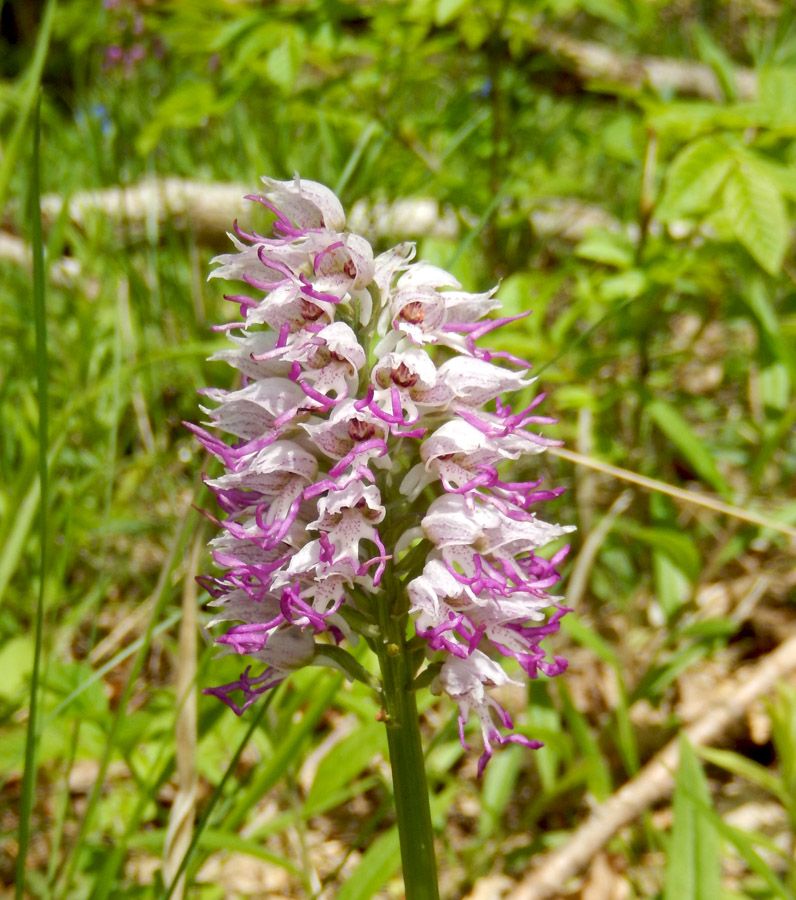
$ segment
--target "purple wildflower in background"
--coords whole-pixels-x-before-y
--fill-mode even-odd
[[[541,489],[539,481],[516,481],[503,474],[554,443],[534,430],[553,421],[535,413],[543,395],[516,413],[500,397],[531,385],[527,364],[509,354],[487,350],[476,343],[490,332],[519,318],[484,318],[500,307],[494,292],[468,293],[451,274],[425,261],[413,262],[414,245],[402,244],[377,256],[363,237],[345,231],[345,214],[337,197],[323,185],[297,178],[284,182],[264,177],[265,193],[248,197],[276,215],[271,238],[234,229],[235,252],[217,257],[213,277],[242,281],[252,290],[227,297],[240,307],[242,321],[217,329],[227,332],[233,346],[213,356],[240,370],[243,385],[237,390],[206,389],[208,428],[190,425],[204,447],[224,464],[224,475],[207,481],[225,514],[211,549],[223,575],[201,578],[216,613],[210,624],[239,622],[215,640],[229,651],[254,660],[236,682],[208,689],[239,714],[298,667],[326,664],[347,670],[340,645],[360,632],[373,641],[374,605],[384,601],[383,580],[397,582],[429,661],[432,690],[458,702],[460,737],[472,712],[480,724],[483,743],[479,774],[488,761],[494,744],[514,742],[537,748],[540,744],[514,732],[510,717],[489,690],[514,681],[497,662],[501,656],[514,658],[528,677],[559,674],[567,667],[563,658],[548,658],[539,643],[556,629],[565,610],[551,594],[566,547],[548,560],[535,551],[573,529],[539,520],[534,507],[562,491]],[[233,436],[231,444],[214,432]]]

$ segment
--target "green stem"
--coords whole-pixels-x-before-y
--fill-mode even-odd
[[[393,587],[399,587],[393,578],[386,577],[384,586],[388,589],[377,604],[381,635],[376,644],[382,677],[384,710],[402,860],[406,900],[439,900],[439,896],[428,792],[415,694],[410,688],[413,672],[406,641],[407,614],[397,612]]]

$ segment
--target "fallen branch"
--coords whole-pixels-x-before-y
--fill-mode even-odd
[[[145,179],[134,185],[75,193],[67,200],[55,193],[42,197],[42,214],[45,231],[64,214],[75,227],[88,232],[94,222],[109,223],[116,229],[118,240],[131,243],[145,239],[157,240],[158,232],[168,223],[169,229],[190,230],[201,240],[211,243],[223,242],[228,221],[236,217],[244,230],[250,227],[252,204],[242,198],[254,188],[237,184],[205,183],[170,177],[161,179]],[[441,209],[436,199],[421,197],[389,203],[361,200],[352,205],[347,226],[375,241],[383,237],[414,238],[428,236],[452,240],[458,240],[465,214],[450,208]],[[595,226],[614,231],[626,230],[633,239],[632,225],[628,230],[613,216],[598,206],[574,199],[553,197],[534,200],[527,214],[537,236],[577,243]],[[31,250],[24,240],[9,231],[0,231],[0,258],[30,270]],[[77,259],[65,257],[52,263],[50,269],[53,282],[59,285],[72,284],[82,273]],[[6,216],[6,226],[11,229],[11,218]]]
[[[675,738],[634,777],[598,808],[576,829],[564,845],[542,857],[535,869],[506,896],[506,900],[548,900],[561,895],[566,882],[583,871],[594,857],[620,829],[634,821],[642,812],[671,794],[679,761],[679,738]],[[710,696],[695,715],[692,724],[683,730],[692,744],[704,746],[720,743],[735,725],[743,719],[749,706],[772,690],[778,681],[796,669],[796,634],[756,664],[747,666],[728,684],[720,697]]]
[[[548,52],[573,69],[576,75],[584,81],[601,81],[629,86],[638,89],[647,85],[660,92],[672,92],[695,96],[714,101],[724,100],[724,93],[720,82],[712,68],[704,63],[653,56],[624,57],[600,43],[583,41],[552,29],[540,28],[535,32],[534,43],[537,48]],[[736,94],[740,100],[755,100],[758,92],[757,74],[752,70],[737,66],[734,70]]]

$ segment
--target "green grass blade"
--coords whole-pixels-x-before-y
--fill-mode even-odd
[[[33,307],[36,342],[36,370],[39,414],[38,429],[38,462],[42,501],[39,514],[40,534],[39,588],[36,604],[35,644],[31,686],[31,696],[25,746],[25,762],[20,809],[19,846],[16,864],[15,893],[17,900],[22,899],[25,883],[25,870],[29,843],[34,791],[37,777],[38,699],[43,631],[44,597],[47,569],[47,515],[48,467],[47,456],[48,434],[48,372],[44,262],[44,253],[40,199],[40,102],[34,114],[32,166],[30,181],[30,215],[32,230],[33,270]]]
[[[191,841],[170,884],[166,887],[160,896],[159,900],[169,900],[176,886],[192,859],[197,847],[206,831],[209,821],[216,806],[223,795],[226,785],[238,765],[242,754],[252,736],[259,725],[276,694],[275,690],[270,692],[260,706],[259,712],[252,719],[251,723],[228,765],[221,779],[212,794],[194,830]]]
[[[726,499],[732,497],[732,491],[716,465],[713,454],[693,430],[690,425],[674,406],[662,400],[654,400],[645,406],[648,415],[683,455],[699,476]]]
[[[720,851],[720,838],[713,822],[702,811],[710,806],[710,796],[706,780],[697,756],[683,733],[680,740],[680,763],[677,774],[673,806],[674,818],[668,856],[664,900],[713,900],[721,896]]]
[[[387,832],[375,839],[362,858],[358,867],[348,879],[337,896],[337,900],[369,900],[399,868],[401,863],[399,839],[397,827],[393,827]]]
[[[31,63],[23,78],[23,89],[18,116],[8,141],[4,144],[2,158],[0,162],[0,211],[4,208],[11,177],[19,161],[20,150],[29,118],[36,106],[41,77],[49,46],[57,0],[49,0],[44,10]]]

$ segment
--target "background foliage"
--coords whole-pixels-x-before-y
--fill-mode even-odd
[[[419,255],[452,268],[470,291],[496,283],[508,314],[534,309],[507,338],[506,349],[532,360],[560,425],[550,431],[583,454],[792,525],[796,522],[796,294],[791,219],[796,192],[796,19],[791,3],[774,0],[424,0],[392,2],[198,0],[5,2],[0,19],[0,204],[4,236],[32,239],[29,117],[42,81],[42,191],[63,196],[165,176],[256,185],[259,174],[288,178],[296,171],[334,187],[347,206],[430,196],[456,223],[452,233],[429,235],[419,221],[379,241],[418,237]],[[208,327],[232,316],[215,285],[204,285],[210,257],[226,248],[224,237],[201,235],[189,217],[132,228],[121,215],[70,217],[66,207],[45,223],[47,261],[66,260],[71,277],[48,284],[49,515],[37,778],[32,814],[20,803],[39,583],[36,358],[29,271],[17,262],[0,260],[0,883],[13,884],[20,824],[31,825],[27,890],[38,898],[164,897],[160,867],[182,745],[175,742],[175,675],[191,662],[178,652],[177,623],[190,604],[196,549],[208,538],[190,506],[204,501],[198,476],[206,465],[180,421],[197,419],[196,388],[232,377],[204,359],[221,344]],[[563,842],[593,806],[606,800],[707,704],[739,666],[773,651],[793,631],[793,540],[781,532],[650,492],[548,455],[539,474],[570,486],[555,515],[580,527],[575,549],[606,523],[568,598],[578,605],[555,649],[571,658],[570,674],[507,699],[522,731],[547,742],[538,754],[511,745],[495,757],[481,785],[457,740],[450,707],[423,700],[445,896],[510,896],[537,854]],[[187,871],[190,896],[398,897],[398,852],[377,702],[358,686],[310,669],[280,688],[269,705],[238,720],[211,697],[199,700],[197,836]],[[683,747],[674,796],[615,836],[582,879],[560,887],[562,898],[790,898],[796,893],[796,692],[784,684],[770,704],[751,707],[728,749]],[[202,644],[195,679],[200,686],[238,673]],[[665,57],[686,74],[668,82],[642,66],[646,55]],[[612,65],[585,58],[596,47]]]

